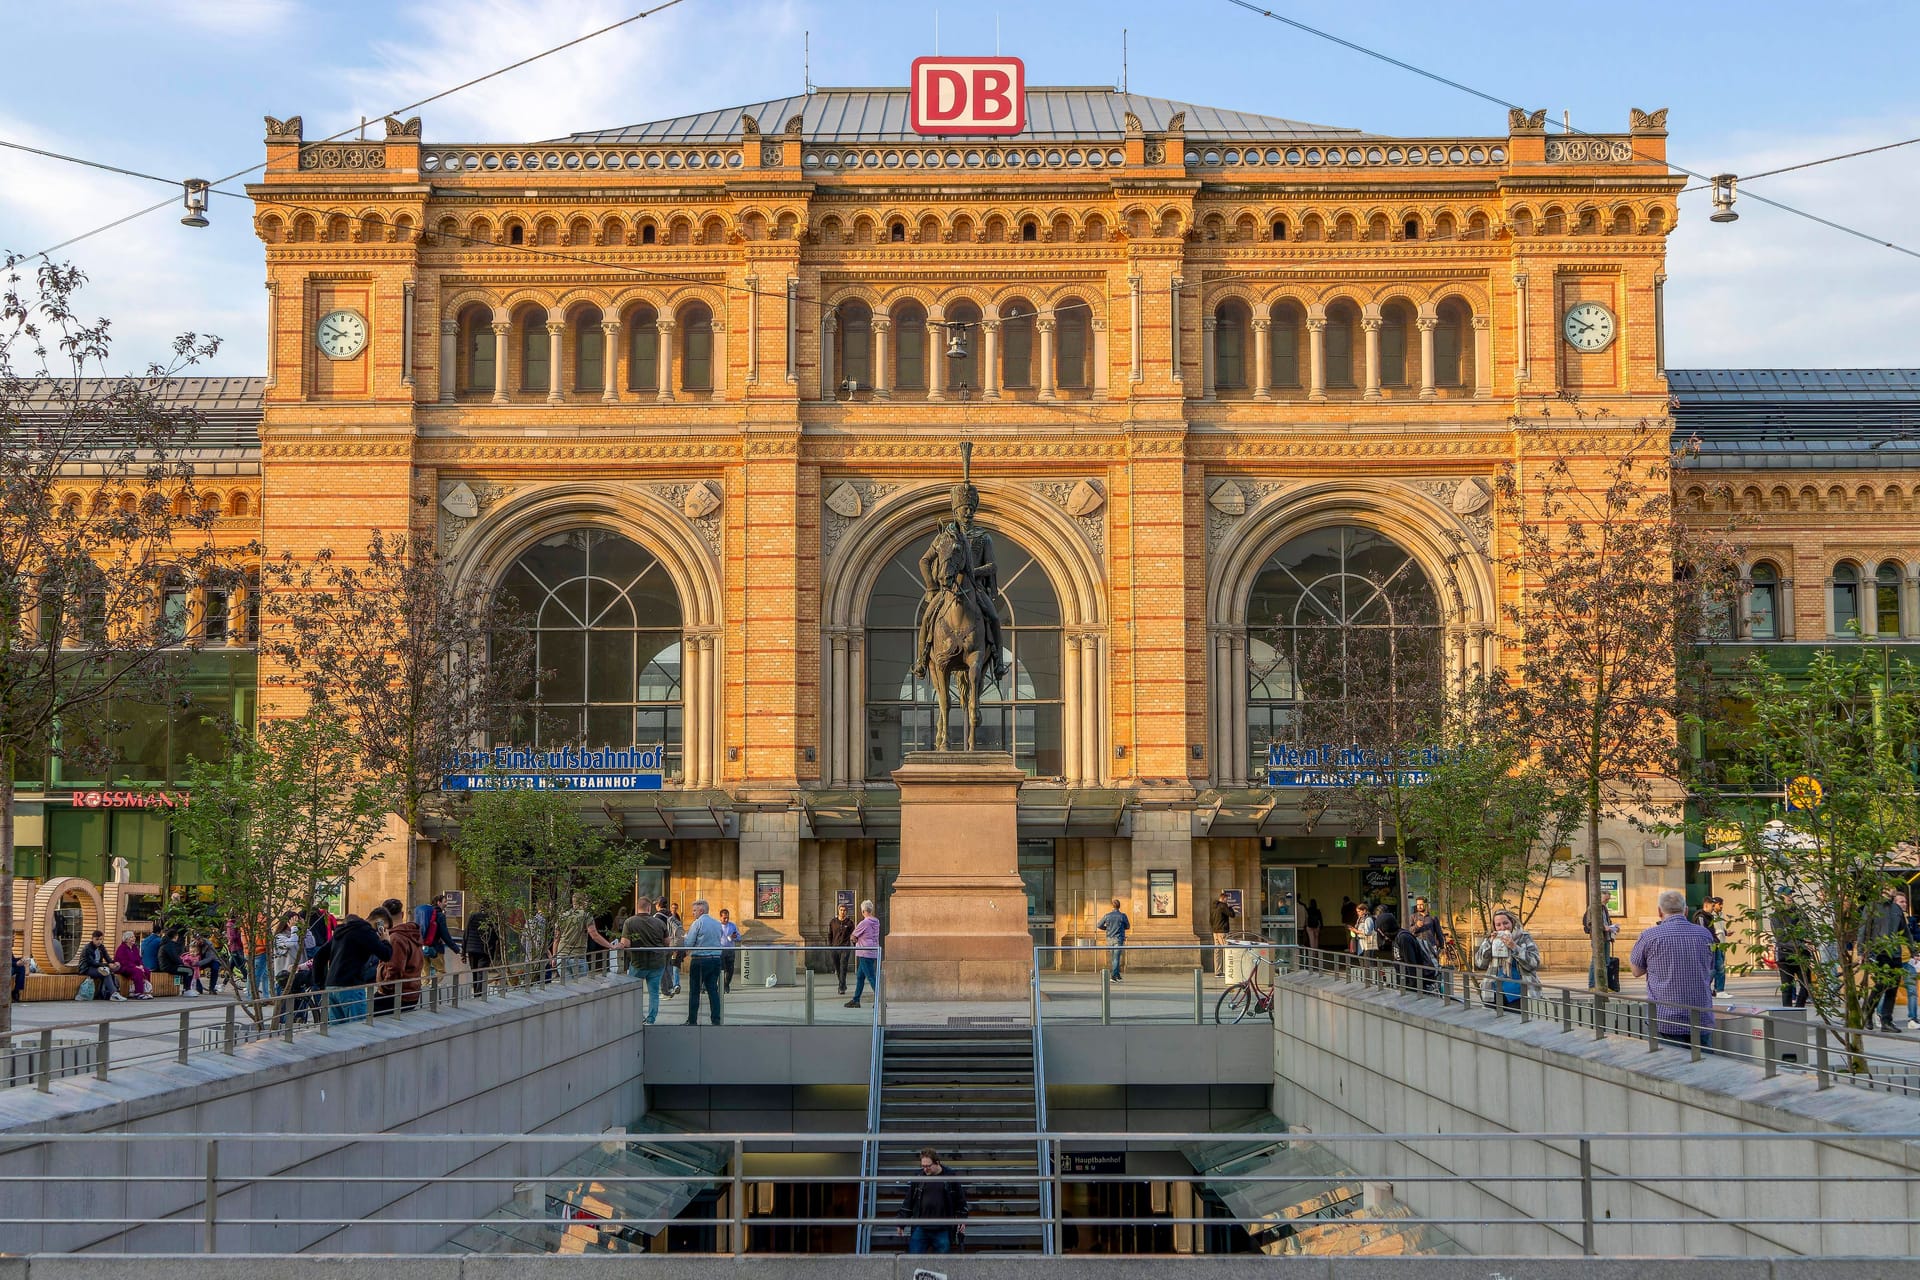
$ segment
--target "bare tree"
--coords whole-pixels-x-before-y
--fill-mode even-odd
[[[1681,773],[1680,721],[1704,691],[1699,642],[1723,611],[1736,579],[1734,550],[1724,535],[1692,527],[1675,505],[1669,423],[1619,423],[1574,409],[1571,420],[1515,421],[1520,459],[1498,477],[1498,497],[1511,538],[1504,618],[1517,656],[1512,666],[1539,769],[1561,794],[1577,802],[1585,825],[1584,855],[1593,981],[1604,983],[1609,944],[1601,920],[1600,825],[1608,817],[1644,826],[1670,824],[1679,817],[1671,786]]]
[[[278,625],[266,647],[313,703],[336,709],[354,728],[368,772],[383,780],[406,830],[408,900],[419,896],[418,847],[423,816],[439,801],[441,780],[454,753],[510,732],[534,685],[533,645],[528,631],[509,606],[478,581],[455,582],[429,534],[416,532],[392,537],[374,530],[361,565],[343,563],[327,552],[306,563],[283,557],[271,570],[271,601]]]
[[[1414,795],[1432,761],[1432,732],[1439,715],[1445,678],[1438,604],[1431,587],[1409,559],[1395,571],[1331,574],[1301,582],[1297,602],[1285,618],[1275,619],[1267,641],[1288,666],[1297,692],[1293,746],[1304,777],[1316,790],[1311,807],[1330,812],[1361,829],[1391,830],[1401,894],[1410,890],[1409,867],[1415,856]]]
[[[12,955],[15,875],[14,778],[23,756],[50,753],[67,761],[103,764],[109,758],[115,705],[160,700],[183,658],[198,642],[189,591],[224,567],[194,491],[193,444],[202,419],[169,402],[164,379],[214,354],[219,340],[190,334],[177,338],[167,362],[150,366],[145,377],[108,377],[109,322],[83,319],[74,306],[85,277],[71,266],[39,265],[9,255],[0,300],[0,756],[0,951]],[[0,988],[0,1029],[11,1028],[11,982]]]

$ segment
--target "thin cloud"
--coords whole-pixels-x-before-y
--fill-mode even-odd
[[[719,4],[692,1],[456,94],[422,109],[428,139],[444,141],[531,141],[694,111],[765,95],[769,84],[800,88],[798,74],[779,74],[799,25],[793,7],[787,3]],[[371,65],[345,69],[342,78],[351,95],[342,115],[371,118],[636,12],[634,0],[595,0],[558,7],[540,0],[478,0],[461,6],[420,11],[407,20],[407,36],[373,45]],[[724,58],[695,56],[698,49],[725,50]]]
[[[1667,245],[1667,362],[1672,367],[1867,367],[1920,365],[1920,345],[1911,337],[1920,323],[1920,261],[1742,196],[1735,204],[1741,218],[1733,224],[1712,224],[1707,191],[1682,197],[1680,220]],[[1911,211],[1920,201],[1919,146],[1755,181],[1749,190],[1920,250]],[[1735,140],[1721,164],[1731,172],[1760,172],[1920,134],[1920,118],[1859,121],[1828,133]]]

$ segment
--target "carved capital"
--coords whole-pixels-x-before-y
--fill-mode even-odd
[[[1266,317],[1257,317],[1252,320],[1252,327],[1257,332],[1265,332],[1269,331],[1272,323],[1270,318]]]
[[[663,335],[669,335],[677,328],[677,322],[671,318],[662,316],[656,320],[655,325],[656,331]]]
[[[1361,328],[1368,333],[1377,333],[1382,326],[1382,319],[1376,316],[1362,317]]]
[[[440,332],[444,335],[457,335],[459,330],[459,324],[457,320],[443,320],[441,323]]]
[[[1422,332],[1430,332],[1436,330],[1438,322],[1436,317],[1421,316],[1416,319],[1415,323],[1418,330]]]
[[[506,338],[510,334],[512,326],[510,322],[502,321],[495,321],[490,326],[493,333],[500,338]]]
[[[600,326],[604,335],[609,339],[617,338],[621,330],[621,322],[617,319],[603,320]]]
[[[893,323],[890,317],[883,315],[875,315],[870,322],[874,333],[885,333],[890,331]]]
[[[1043,316],[1036,319],[1035,324],[1037,330],[1042,333],[1051,333],[1055,331],[1057,324],[1056,319],[1050,316]]]
[[[551,336],[559,336],[563,334],[566,327],[564,321],[549,321],[545,326],[547,333]]]
[[[1311,333],[1324,333],[1328,323],[1325,317],[1309,317],[1306,322],[1306,326]]]

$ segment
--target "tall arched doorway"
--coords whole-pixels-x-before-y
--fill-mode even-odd
[[[1011,752],[1017,765],[1036,777],[1057,777],[1065,773],[1063,755],[1062,611],[1057,593],[1042,567],[1012,537],[994,532],[999,591],[997,600],[1007,678],[980,693],[979,749]],[[932,749],[936,711],[931,681],[912,675],[923,594],[919,565],[923,538],[895,552],[875,580],[865,616],[866,714],[862,768],[868,780],[886,780],[908,751]],[[965,733],[958,705],[950,708],[949,741],[959,742]]]
[[[680,598],[664,566],[653,554],[621,534],[598,528],[577,528],[548,535],[516,557],[503,575],[499,590],[531,619],[542,674],[535,691],[535,745],[603,747],[664,746],[668,778],[683,776],[683,618]]]

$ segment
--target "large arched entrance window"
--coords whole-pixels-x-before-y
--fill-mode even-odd
[[[1442,677],[1442,626],[1437,596],[1426,574],[1408,552],[1385,535],[1360,526],[1336,524],[1293,537],[1264,563],[1254,583],[1247,608],[1247,733],[1254,778],[1262,775],[1269,743],[1319,742],[1369,717],[1381,700],[1429,696]]]
[[[981,693],[979,749],[1011,752],[1017,765],[1031,775],[1050,777],[1063,774],[1062,616],[1058,598],[1043,569],[1007,535],[993,533],[1000,591],[998,604],[1008,677]],[[920,537],[895,554],[876,579],[866,618],[867,692],[864,777],[884,780],[902,763],[905,752],[932,748],[935,709],[931,682],[912,676],[923,588],[918,563],[927,539]],[[963,742],[964,722],[957,703],[950,709],[949,742]]]
[[[601,529],[576,529],[547,537],[516,558],[499,588],[531,621],[537,644],[537,663],[543,674],[536,689],[535,745],[546,748],[574,745],[597,748],[665,745],[667,775],[680,775],[683,720],[682,655],[682,608],[675,586],[657,557],[624,536]]]

